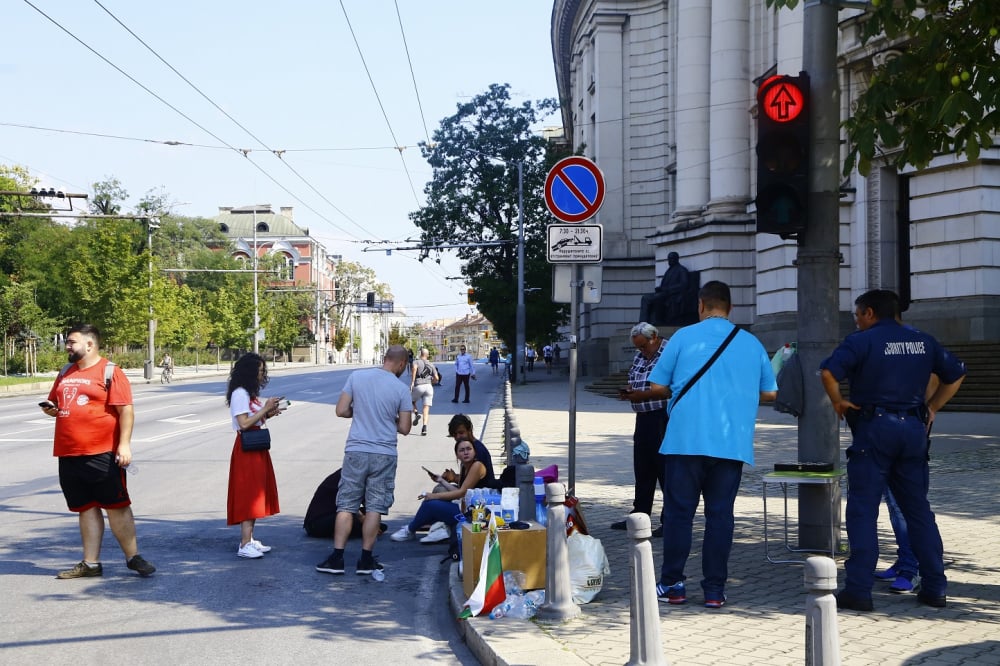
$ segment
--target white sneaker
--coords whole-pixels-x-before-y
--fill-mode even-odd
[[[262,553],[268,553],[273,549],[269,546],[265,545],[258,540],[252,538],[250,542]]]
[[[262,558],[263,554],[251,540],[237,550],[238,557],[252,559]]]
[[[420,543],[433,544],[448,541],[450,537],[450,532],[446,525],[442,523],[437,523],[438,526],[432,528],[427,535],[420,539]]]
[[[404,526],[400,528],[390,536],[391,540],[398,542],[406,541],[412,539],[415,535],[409,531],[408,527],[404,525]]]

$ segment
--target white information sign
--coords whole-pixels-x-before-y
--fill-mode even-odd
[[[601,224],[552,224],[547,226],[547,259],[549,263],[599,263],[603,260],[602,228]]]

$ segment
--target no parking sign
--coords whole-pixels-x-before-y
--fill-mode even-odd
[[[603,204],[605,192],[605,183],[603,175],[595,163],[585,157],[573,156],[562,159],[554,165],[547,176],[545,186],[545,198],[548,209],[560,221],[570,223],[578,223],[593,217]]]

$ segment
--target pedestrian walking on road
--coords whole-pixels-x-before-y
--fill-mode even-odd
[[[272,548],[255,538],[254,530],[256,519],[277,515],[280,511],[276,478],[269,450],[243,450],[243,431],[266,428],[266,420],[280,415],[280,397],[270,397],[262,400],[260,393],[266,386],[269,380],[266,363],[258,354],[249,353],[240,357],[232,368],[227,386],[226,401],[230,411],[232,429],[236,434],[230,461],[227,508],[227,525],[240,525],[240,543],[236,556],[247,559],[259,559]]]
[[[337,401],[336,412],[338,417],[352,419],[344,453],[341,482],[337,496],[337,512],[333,551],[327,559],[315,567],[317,571],[333,574],[344,574],[344,551],[354,518],[364,498],[365,510],[362,529],[362,552],[355,571],[360,576],[384,569],[372,553],[380,528],[381,516],[387,514],[394,502],[394,489],[397,464],[397,440],[399,434],[408,435],[412,426],[412,399],[406,384],[398,380],[408,367],[408,351],[400,345],[393,345],[386,351],[381,368],[358,370],[351,373]]]
[[[474,362],[472,358],[467,352],[466,346],[462,345],[460,348],[460,354],[456,357],[455,362],[456,383],[454,393],[454,397],[451,402],[456,403],[458,402],[460,387],[464,386],[465,390],[465,394],[464,403],[470,403],[470,378],[475,381],[476,377]]]
[[[637,351],[628,375],[629,385],[620,390],[618,399],[629,401],[635,414],[635,427],[633,437],[633,461],[635,489],[632,513],[651,514],[657,483],[664,492],[664,460],[659,451],[667,425],[666,400],[665,391],[654,392],[650,386],[649,377],[668,341],[659,337],[657,328],[646,322],[641,322],[631,329],[631,339]],[[612,529],[625,530],[627,523],[625,519],[611,524]],[[663,537],[662,516],[661,523],[653,532],[653,538]]]
[[[83,558],[75,567],[60,572],[56,578],[67,579],[103,576],[100,557],[104,527],[103,511],[107,513],[109,526],[124,554],[127,568],[147,577],[157,570],[139,554],[134,518],[124,470],[132,463],[131,439],[134,420],[134,411],[130,383],[121,369],[100,355],[100,331],[91,324],[79,324],[70,329],[65,343],[69,362],[59,373],[42,407],[46,415],[56,418],[53,451],[58,460],[59,482],[69,510],[77,513],[83,548]]]
[[[709,281],[698,293],[699,323],[679,329],[668,342],[648,379],[654,394],[669,395],[668,412],[669,422],[660,452],[665,455],[663,561],[657,595],[660,601],[678,605],[687,602],[684,569],[691,550],[693,518],[701,498],[704,502],[705,522],[702,555],[704,606],[718,609],[726,603],[725,589],[734,528],[734,507],[744,463],[753,465],[753,436],[759,402],[774,400],[778,389],[767,353],[757,338],[728,321],[732,305],[729,286],[721,281]]]
[[[947,603],[942,539],[929,503],[928,429],[938,411],[954,396],[965,377],[966,367],[928,334],[902,325],[896,320],[898,297],[889,290],[870,290],[855,300],[855,319],[859,330],[849,335],[820,366],[823,385],[839,418],[846,419],[852,430],[852,445],[846,450],[849,493],[845,518],[851,554],[845,564],[845,586],[837,595],[838,608],[860,611],[873,611],[871,591],[878,557],[877,515],[887,485],[906,519],[910,546],[917,557],[922,586],[916,597],[923,604],[943,608]],[[941,382],[928,400],[925,393],[932,373],[937,375]],[[843,398],[838,383],[846,378],[850,384],[850,401]]]
[[[553,348],[550,344],[546,344],[542,350],[543,359],[546,367],[547,374],[551,374],[553,362]]]
[[[494,376],[498,374],[498,369],[500,360],[500,356],[499,352],[496,347],[493,347],[489,353],[488,359],[491,366],[492,370]]]
[[[428,359],[429,352],[427,348],[420,348],[419,358],[412,363],[410,388],[413,407],[413,426],[418,425],[421,420],[421,414],[418,410],[417,402],[421,403],[423,423],[421,430],[421,435],[426,437],[430,411],[433,401],[434,390],[433,386],[435,382],[440,381],[440,375],[436,368]]]

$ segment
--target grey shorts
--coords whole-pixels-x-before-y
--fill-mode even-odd
[[[351,451],[345,453],[342,466],[341,479],[337,495],[337,510],[355,513],[359,511],[362,497],[367,511],[373,511],[385,516],[394,502],[394,491],[397,461],[397,457],[392,455]]]
[[[432,384],[428,383],[429,384],[415,384],[411,392],[412,403],[417,403],[423,401],[423,406],[432,406],[433,402],[434,389]]]

